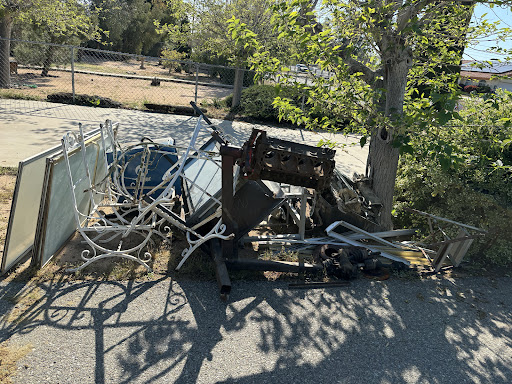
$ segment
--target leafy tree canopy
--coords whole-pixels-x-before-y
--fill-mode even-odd
[[[461,57],[468,36],[480,31],[469,25],[473,2],[420,0],[394,1],[369,0],[364,2],[337,0],[325,0],[319,5],[317,1],[299,0],[279,1],[272,6],[272,24],[276,26],[279,40],[288,41],[294,48],[292,62],[310,65],[309,81],[296,81],[295,73],[289,70],[288,62],[276,56],[246,24],[234,18],[229,21],[230,32],[236,46],[254,52],[248,61],[261,75],[270,72],[281,78],[281,84],[290,84],[304,92],[306,109],[285,95],[277,97],[274,103],[282,116],[308,128],[357,131],[362,134],[361,145],[371,137],[367,173],[378,196],[382,199],[384,208],[380,223],[384,228],[390,228],[393,190],[400,152],[410,152],[427,142],[452,119],[460,118],[456,108],[459,96],[457,80]],[[455,165],[459,159],[452,143],[435,143],[435,155],[445,167]],[[312,65],[324,71],[329,76],[319,76]],[[423,136],[427,141],[418,141]]]

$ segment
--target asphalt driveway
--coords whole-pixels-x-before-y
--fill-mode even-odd
[[[20,283],[0,284],[0,341],[10,339],[10,346],[29,346],[30,351],[19,363],[14,383],[352,383],[508,383],[512,375],[512,338],[511,330],[512,286],[510,278],[493,279],[478,277],[455,279],[406,280],[393,278],[382,283],[360,278],[349,287],[305,291],[289,290],[284,282],[235,281],[229,304],[219,301],[215,282],[176,281],[168,276],[154,282],[96,282],[70,283],[55,281],[38,286],[40,299],[24,307],[23,300],[14,305],[10,299],[24,289],[29,298],[34,289]]]

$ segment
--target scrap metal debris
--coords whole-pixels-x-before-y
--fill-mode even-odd
[[[253,180],[268,180],[322,190],[328,185],[334,170],[334,160],[335,150],[323,147],[316,147],[268,137],[265,131],[254,128],[251,135],[242,148],[241,163],[243,176]]]
[[[147,247],[156,238],[166,239],[171,225],[184,233],[188,246],[184,249],[177,270],[200,247],[210,252],[214,261],[221,297],[227,297],[231,289],[228,269],[243,269],[303,273],[324,273],[328,278],[351,279],[361,270],[368,272],[380,270],[386,264],[408,266],[415,257],[427,258],[436,272],[449,260],[455,266],[459,265],[474,239],[486,233],[481,229],[418,211],[411,211],[426,218],[430,229],[430,235],[421,241],[398,241],[414,234],[414,230],[381,231],[377,223],[383,205],[372,190],[368,179],[358,176],[352,180],[335,169],[334,150],[268,137],[265,131],[255,129],[241,147],[229,142],[229,137],[213,124],[195,104],[191,103],[193,110],[199,117],[189,143],[176,143],[170,138],[147,138],[128,146],[122,146],[117,138],[123,134],[109,120],[94,132],[94,145],[89,145],[91,135],[84,134],[81,124],[79,134],[68,132],[63,139],[61,149],[53,149],[48,153],[59,156],[59,167],[48,167],[42,188],[40,212],[55,212],[60,208],[44,200],[48,196],[68,194],[71,206],[66,209],[65,221],[70,230],[77,230],[88,245],[81,255],[83,264],[71,270],[76,271],[98,260],[113,257],[122,257],[139,263],[149,270],[152,257]],[[313,255],[312,263],[241,258],[238,254],[239,246],[249,242],[285,249],[289,252],[308,252]],[[43,237],[48,220],[41,220],[37,230],[31,229],[31,242],[23,245],[18,253],[4,252],[1,268],[9,267],[32,247],[38,251],[51,242],[53,247],[43,259],[45,264],[69,232]],[[277,234],[248,234],[260,226],[270,227],[276,222],[288,229]],[[14,249],[17,218],[9,223],[6,249]],[[299,283],[295,288],[333,286],[335,282]],[[199,141],[199,132],[208,130],[210,138],[202,145]],[[23,196],[17,185],[11,216],[15,213],[16,196]],[[51,177],[69,181],[48,184]],[[42,165],[45,160],[45,153],[36,158]],[[455,228],[455,232],[446,230],[447,225]],[[39,234],[33,244],[34,232]],[[52,229],[60,226],[48,224]]]

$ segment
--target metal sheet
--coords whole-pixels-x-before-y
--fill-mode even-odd
[[[220,155],[211,160],[192,158],[188,161],[184,168],[183,175],[183,184],[188,207],[187,222],[191,225],[197,224],[207,217],[212,214],[219,205],[214,199],[221,201],[222,177],[220,165],[221,160]],[[204,151],[216,151],[216,142],[211,140],[200,149]]]
[[[512,64],[507,62],[499,62],[490,60],[492,61],[490,63],[486,61],[475,61],[463,64],[461,67],[461,71],[481,72],[486,73],[490,73],[501,74],[512,71]],[[478,67],[482,65],[482,68]]]
[[[195,212],[211,199],[209,195],[214,196],[221,190],[221,168],[216,164],[220,164],[220,155],[212,160],[203,159],[194,159],[185,165],[184,172],[185,179],[184,182],[187,188],[190,209],[191,213]],[[212,141],[202,150],[208,151],[215,151],[216,143]]]
[[[74,233],[76,229],[76,225],[69,181],[64,158],[62,152],[47,160],[49,169],[47,188],[42,202],[35,245],[35,258],[41,267],[48,263]],[[98,134],[88,139],[86,143],[86,158],[94,184],[99,183],[106,175],[104,164],[104,152],[102,147],[101,136]],[[79,211],[85,214],[90,214],[90,208],[87,191],[88,182],[85,178],[85,173],[82,163],[82,156],[79,149],[70,155],[70,166],[75,179],[84,178],[76,189],[76,195]]]
[[[274,198],[272,193],[266,187],[262,182],[250,181],[246,181],[236,192],[233,198],[233,207],[232,216],[238,227],[235,239],[238,240],[257,225],[267,218],[270,213],[283,203],[284,198]]]
[[[43,157],[28,163],[21,162],[19,165],[14,194],[11,209],[7,233],[2,261],[2,273],[6,272],[25,256],[32,248],[34,243],[40,198],[44,180],[45,162],[45,158]]]
[[[59,145],[26,159],[19,163],[16,181],[8,224],[4,249],[1,261],[1,273],[3,274],[9,270],[32,250],[36,236],[37,225],[41,202],[43,193],[46,189],[46,161],[47,157],[57,155],[61,150],[61,146]],[[99,132],[99,128],[85,135],[88,137]]]

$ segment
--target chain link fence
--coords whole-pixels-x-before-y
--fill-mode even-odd
[[[15,99],[49,101],[79,105],[106,107],[118,107],[171,112],[181,107],[187,107],[192,99],[197,103],[215,103],[233,93],[236,69],[231,67],[212,65],[187,61],[172,61],[159,58],[72,46],[10,39],[9,72],[5,70],[7,57],[0,57],[0,88],[0,97],[6,99]],[[254,82],[254,72],[244,71],[243,86],[251,86]],[[0,43],[5,43],[8,39],[0,38]]]

